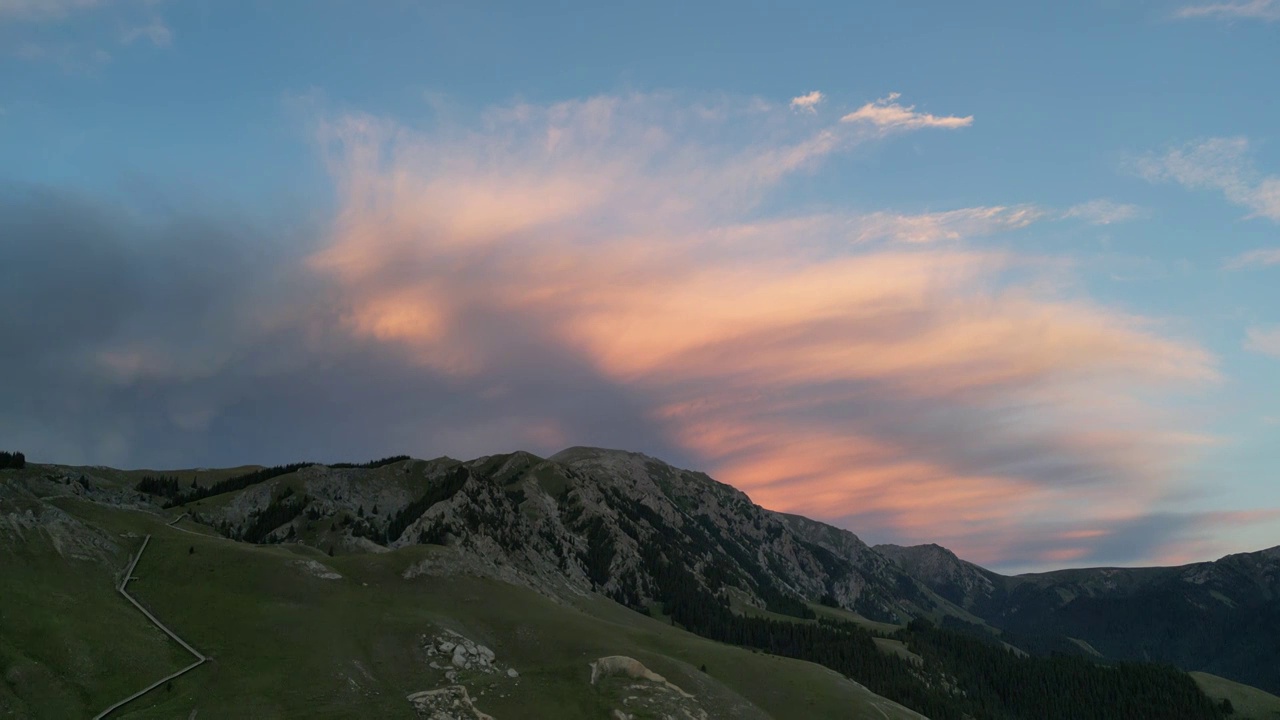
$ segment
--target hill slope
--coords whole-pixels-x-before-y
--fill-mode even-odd
[[[705,640],[588,593],[565,603],[491,578],[455,572],[453,552],[440,546],[414,545],[380,553],[351,553],[334,557],[300,544],[252,545],[225,538],[187,519],[167,525],[179,512],[102,501],[130,497],[108,479],[86,474],[86,492],[61,492],[81,471],[38,469],[55,479],[0,477],[0,541],[6,581],[0,633],[5,682],[0,685],[0,715],[39,718],[86,717],[190,660],[113,591],[117,576],[147,534],[153,538],[135,570],[130,592],[213,661],[113,714],[126,718],[222,717],[418,717],[410,694],[462,684],[477,708],[494,717],[599,718],[628,705],[638,681],[592,680],[591,661],[618,654],[636,659],[693,697],[654,697],[693,717],[788,718],[839,717],[850,711],[870,717],[911,718],[921,717],[818,665],[761,654]],[[458,668],[432,649],[459,635],[494,651],[493,667]],[[79,550],[100,545],[97,555]]]

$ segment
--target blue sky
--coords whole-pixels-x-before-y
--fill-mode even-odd
[[[590,443],[645,451],[737,484],[763,504],[839,523],[874,541],[938,542],[999,569],[1186,561],[1274,545],[1280,528],[1280,120],[1270,90],[1280,57],[1280,0],[1035,3],[811,3],[545,4],[0,0],[0,301],[0,326],[28,341],[2,363],[16,400],[0,412],[0,440],[44,461],[161,466],[353,459],[395,452],[459,456]]]

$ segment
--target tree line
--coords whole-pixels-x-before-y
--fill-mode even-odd
[[[26,463],[25,456],[22,452],[14,452],[0,451],[0,469],[23,469]]]

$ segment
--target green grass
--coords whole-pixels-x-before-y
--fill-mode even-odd
[[[145,533],[153,536],[129,592],[213,661],[119,711],[119,718],[183,718],[198,709],[198,718],[413,718],[406,694],[444,684],[443,674],[428,667],[419,639],[447,627],[495,649],[500,663],[518,669],[519,679],[475,674],[461,678],[482,710],[498,718],[599,718],[609,714],[611,693],[589,685],[589,661],[604,655],[630,655],[696,696],[711,715],[748,718],[913,717],[909,713],[823,667],[708,641],[594,595],[566,607],[529,590],[475,577],[401,577],[404,569],[442,549],[418,545],[387,553],[333,557],[301,545],[251,546],[210,535],[185,519],[176,529],[163,524],[175,516],[114,509],[68,498],[55,501],[61,508],[115,535],[134,533],[127,549],[134,551]],[[1,637],[6,653],[37,654],[44,670],[17,687],[33,717],[85,717],[190,661],[113,590],[112,570],[125,566],[127,553],[120,554],[113,567],[87,570],[47,556],[7,555],[4,578],[21,576],[24,592],[20,619],[6,591]],[[340,581],[316,578],[298,564],[299,559],[316,559],[345,576]],[[35,629],[38,614],[54,615],[67,625],[58,633],[17,632],[16,625]],[[69,596],[61,606],[37,600],[55,591]],[[97,675],[77,672],[76,662],[96,661]],[[13,688],[0,684],[0,704]],[[69,637],[81,637],[78,643],[59,650]]]
[[[4,538],[0,546],[0,689],[0,716],[73,717],[90,715],[190,662],[187,655],[115,592],[112,570],[99,563],[62,557],[44,532],[27,531],[22,539]],[[142,543],[140,539],[116,538],[125,551],[112,558],[122,570],[130,553]]]
[[[830,619],[851,622],[870,630],[887,634],[892,634],[904,626],[889,623],[871,620],[857,613],[839,608],[835,608],[811,602],[810,606],[820,618],[824,617]]]
[[[1231,717],[1241,720],[1267,720],[1280,719],[1280,698],[1262,690],[1203,672],[1190,673],[1205,694],[1216,701],[1228,698],[1236,711]]]

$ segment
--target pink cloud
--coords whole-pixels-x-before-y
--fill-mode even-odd
[[[886,97],[864,105],[857,110],[842,117],[841,121],[845,123],[867,123],[884,130],[931,128],[955,129],[970,126],[973,121],[973,116],[936,116],[932,114],[915,112],[914,106],[905,106],[896,102],[901,95],[895,92]]]
[[[824,98],[824,94],[817,90],[792,98],[789,105],[794,110],[812,113],[816,112],[817,105],[821,103]]]
[[[691,110],[664,96],[623,96],[541,107],[522,105],[489,111],[474,125],[421,133],[363,116],[329,122],[322,134],[343,204],[328,246],[309,259],[310,269],[336,282],[343,296],[345,329],[359,338],[405,348],[429,373],[482,380],[496,363],[510,361],[512,328],[560,350],[651,405],[649,418],[716,477],[741,487],[766,506],[830,519],[872,512],[904,538],[946,541],[986,562],[1004,558],[1038,524],[1142,513],[1177,489],[1182,463],[1203,442],[1161,399],[1217,378],[1214,358],[1193,343],[1167,336],[1158,322],[1102,307],[1061,287],[1059,260],[978,251],[964,245],[967,237],[1028,226],[1047,215],[1028,206],[994,206],[925,215],[827,213],[785,218],[758,218],[761,200],[797,173],[808,172],[871,139],[848,121],[814,131],[788,125],[789,109],[765,110],[751,102]],[[893,96],[854,119],[897,129],[964,126],[970,118],[939,118],[889,104]],[[549,414],[535,435],[572,441]]]

